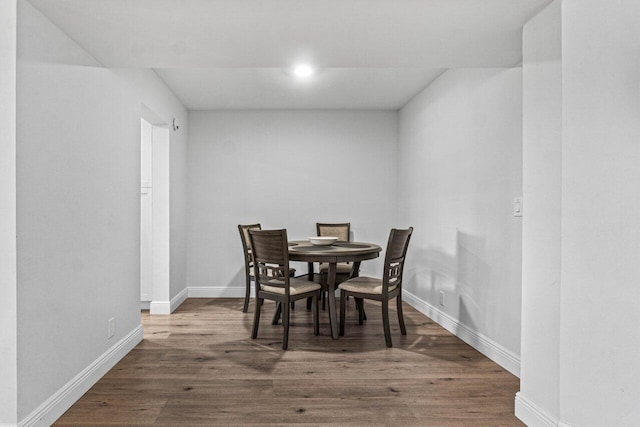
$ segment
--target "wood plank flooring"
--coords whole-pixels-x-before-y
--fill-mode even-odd
[[[515,394],[519,388],[518,379],[405,303],[404,310],[408,336],[400,335],[395,311],[391,314],[393,349],[385,348],[379,303],[365,301],[368,319],[363,326],[357,325],[357,314],[352,302],[348,306],[346,334],[338,340],[331,340],[327,312],[320,312],[321,336],[313,336],[311,313],[300,301],[293,312],[288,351],[281,351],[282,325],[271,326],[274,303],[265,302],[257,340],[249,339],[253,316],[253,300],[249,313],[242,313],[242,299],[189,299],[171,316],[142,316],[145,339],[97,383],[57,421],[56,426],[217,426],[221,425],[388,426],[523,426],[513,415]]]

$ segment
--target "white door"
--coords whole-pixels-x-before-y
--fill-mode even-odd
[[[153,299],[153,208],[152,173],[152,124],[141,118],[141,209],[140,264],[140,295],[142,308],[148,309],[150,303]]]

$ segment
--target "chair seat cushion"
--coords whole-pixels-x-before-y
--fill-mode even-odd
[[[296,295],[314,291],[321,289],[321,285],[317,284],[317,283],[302,279],[290,278],[290,295]],[[285,291],[284,287],[268,286],[267,284],[263,284],[261,288],[265,291],[282,295],[284,295]],[[278,283],[283,285],[285,283],[282,281],[273,279],[268,282],[274,284]]]
[[[340,284],[337,288],[347,291],[359,293],[378,294],[382,294],[382,287],[383,287],[381,279],[363,276],[350,279]],[[393,290],[398,286],[396,285],[389,284],[389,291]]]
[[[337,263],[336,268],[336,273],[339,274],[350,274],[352,269],[352,264],[350,263]],[[319,268],[320,273],[328,274],[329,264],[327,263],[320,263]]]

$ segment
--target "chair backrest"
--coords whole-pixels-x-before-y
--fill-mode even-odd
[[[350,223],[316,223],[317,232],[317,236],[324,237],[329,236],[333,237],[337,237],[340,241],[344,241],[346,242],[350,241]]]
[[[252,252],[251,247],[251,243],[249,235],[249,230],[252,229],[261,230],[261,224],[251,224],[249,225],[238,225],[239,230],[242,243],[245,261],[245,267],[247,271],[247,274],[249,274],[249,269],[253,267]]]
[[[387,246],[384,265],[383,280],[383,293],[387,292],[389,286],[396,286],[400,287],[402,284],[402,278],[405,258],[411,235],[413,231],[413,226],[406,229],[391,229]]]
[[[258,286],[266,285],[276,287],[284,287],[286,294],[289,294],[289,276],[290,278],[289,264],[288,241],[286,229],[278,230],[265,230],[249,229],[249,233],[253,254],[255,279]]]

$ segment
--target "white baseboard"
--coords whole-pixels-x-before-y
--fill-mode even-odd
[[[403,289],[403,300],[421,312],[477,350],[519,378],[520,370],[520,360],[519,356],[487,337],[463,324],[457,319],[443,312],[432,305],[409,292]]]
[[[155,315],[169,315],[187,299],[188,295],[188,290],[189,289],[185,288],[169,301],[151,301],[149,307],[150,314]]]
[[[188,288],[185,287],[183,290],[178,293],[175,297],[171,299],[170,305],[170,309],[171,313],[173,312],[187,299],[188,295]]]
[[[515,400],[515,416],[530,427],[572,427],[567,424],[560,423],[556,418],[552,416],[537,405],[523,396],[521,392],[517,392]]]
[[[140,310],[150,310],[150,301],[141,301],[140,304]]]
[[[243,287],[188,287],[188,297],[193,298],[244,298],[246,289]]]
[[[151,301],[149,310],[151,315],[167,315],[171,314],[171,301]]]
[[[143,330],[141,324],[109,349],[50,397],[30,414],[19,422],[18,427],[45,426],[50,426],[118,362],[138,344],[143,340]]]

